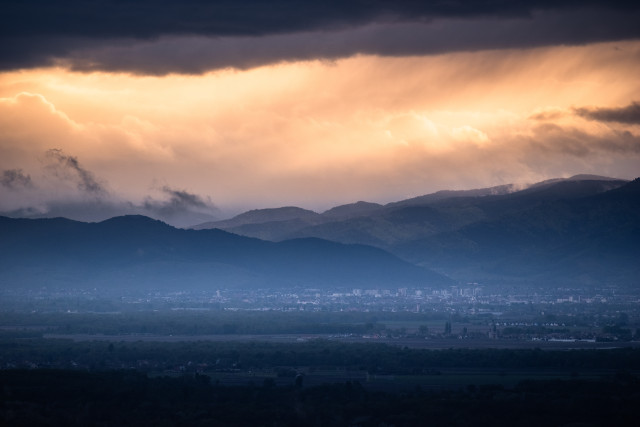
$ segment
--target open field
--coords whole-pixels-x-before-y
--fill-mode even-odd
[[[186,342],[201,341],[224,342],[262,342],[285,343],[300,343],[316,339],[321,339],[349,343],[371,343],[384,344],[419,349],[488,349],[492,348],[501,349],[533,349],[537,348],[545,350],[600,349],[627,348],[640,348],[640,341],[622,341],[602,342],[580,341],[557,341],[477,338],[471,339],[443,338],[365,338],[361,336],[344,336],[325,334],[235,334],[205,335],[165,335],[143,334],[110,335],[96,334],[45,334],[43,338],[54,339],[66,339],[78,342],[85,341],[134,342]]]
[[[372,375],[364,371],[348,371],[340,369],[332,370],[310,370],[306,368],[297,368],[303,375],[303,383],[305,387],[310,387],[333,383],[357,382],[368,390],[373,390],[394,392],[398,391],[419,389],[424,390],[456,390],[465,389],[470,386],[485,386],[494,385],[510,388],[524,381],[531,380],[547,381],[552,380],[597,380],[615,376],[617,370],[587,370],[581,372],[557,369],[526,370],[494,369],[479,369],[451,368],[440,370],[434,369],[432,374],[412,375]],[[280,377],[272,369],[263,371],[230,373],[204,372],[217,384],[228,386],[262,385],[267,380],[272,380],[275,385],[282,386],[295,384],[295,378],[289,377]],[[636,376],[639,372],[634,372]]]

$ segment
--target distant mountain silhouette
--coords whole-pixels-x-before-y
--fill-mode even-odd
[[[348,245],[317,239],[300,239],[276,243],[236,235],[220,230],[187,230],[174,228],[162,222],[142,216],[123,216],[96,223],[84,223],[61,218],[47,219],[17,219],[0,217],[0,283],[3,287],[20,286],[80,286],[131,287],[222,288],[238,286],[248,287],[269,286],[273,287],[306,286],[394,286],[442,284],[450,281],[444,277],[404,261],[380,249],[359,245]]]
[[[611,283],[635,285],[640,273],[640,178],[620,187],[601,193],[584,197],[573,197],[585,189],[582,185],[577,188],[566,182],[558,183],[540,192],[529,192],[519,205],[527,208],[517,210],[510,205],[511,201],[502,206],[506,214],[470,224],[454,231],[442,233],[429,237],[401,243],[394,248],[394,252],[414,261],[433,266],[459,277],[514,278],[556,283],[603,284]]]
[[[640,178],[631,182],[590,175],[579,175],[571,178],[548,180],[517,191],[513,185],[486,189],[437,193],[386,205],[362,202],[339,206],[321,214],[296,207],[254,210],[225,221],[203,224],[200,230],[179,229],[143,216],[116,217],[99,223],[84,223],[61,218],[31,220],[0,217],[0,286],[39,286],[52,284],[66,286],[223,287],[276,286],[366,286],[447,285],[451,280],[565,285],[614,284],[637,285],[640,265]]]
[[[258,209],[245,212],[227,220],[207,222],[191,227],[194,229],[203,229],[216,228],[225,229],[250,224],[266,223],[273,222],[293,220],[303,220],[309,223],[319,222],[320,215],[313,211],[295,207],[283,207],[279,208]]]
[[[296,231],[322,222],[322,218],[318,213],[308,210],[296,207],[280,207],[282,208],[259,209],[248,211],[227,220],[208,222],[191,227],[196,230],[219,228],[236,234],[268,240],[284,240],[277,237],[289,235]]]
[[[446,199],[472,197],[479,197],[508,194],[518,190],[518,186],[511,184],[503,185],[485,188],[468,190],[443,190],[433,193],[387,204],[386,207],[396,207],[422,205],[429,204]]]
[[[635,259],[640,259],[638,232],[640,213],[636,191],[638,179],[632,182],[594,175],[578,175],[570,178],[548,180],[519,189],[512,185],[465,191],[443,191],[381,206],[360,202],[331,209],[323,214],[313,215],[313,222],[299,217],[273,222],[262,222],[256,217],[250,225],[236,221],[230,230],[237,233],[276,241],[295,238],[315,237],[345,243],[358,243],[379,247],[410,261],[428,267],[462,281],[491,280],[524,280],[545,283],[628,283],[639,277]]]
[[[320,214],[298,208],[282,208],[287,215],[274,216],[275,209],[255,210],[239,215],[229,220],[202,224],[194,228],[220,228],[237,234],[276,241],[294,238],[315,237],[347,243],[361,243],[388,249],[399,243],[448,231],[452,231],[475,222],[489,220],[503,215],[528,209],[552,200],[576,198],[597,194],[624,185],[627,181],[591,175],[579,175],[572,178],[548,180],[517,191],[513,184],[475,190],[455,191],[440,191],[432,194],[383,205],[361,202],[337,207]]]
[[[338,206],[321,213],[323,218],[337,219],[344,219],[366,215],[369,215],[383,208],[383,205],[361,201],[355,203]]]

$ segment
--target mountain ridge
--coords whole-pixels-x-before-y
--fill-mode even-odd
[[[431,283],[450,283],[447,278],[423,268],[408,263],[381,249],[359,245],[349,245],[318,239],[302,239],[276,243],[233,234],[219,229],[205,230],[187,230],[176,228],[157,220],[141,216],[122,216],[95,223],[88,223],[63,219],[14,219],[0,216],[0,284],[5,287],[21,285],[40,286],[129,286],[152,287],[179,286],[185,288],[235,287],[346,286],[378,286],[384,283],[423,285]]]
[[[115,217],[101,222],[87,223],[60,218],[36,220],[0,217],[0,283],[19,282],[46,283],[50,275],[58,282],[125,283],[132,285],[143,278],[145,282],[208,284],[236,286],[375,286],[385,284],[446,284],[452,281],[527,282],[555,284],[634,284],[639,276],[640,242],[640,178],[630,181],[605,178],[589,175],[542,182],[519,191],[495,194],[485,190],[443,197],[444,193],[427,203],[418,197],[418,203],[384,205],[362,202],[338,206],[321,214],[295,207],[250,211],[226,222],[229,228],[181,229],[141,215]]]
[[[387,249],[404,240],[452,230],[473,222],[531,207],[548,200],[595,194],[622,185],[628,181],[609,178],[597,181],[598,176],[586,175],[584,180],[577,176],[565,179],[548,180],[517,191],[511,191],[514,187],[510,185],[475,190],[453,191],[443,191],[384,205],[370,204],[363,202],[336,207],[321,214],[313,213],[313,220],[299,217],[274,221],[269,217],[260,223],[261,210],[249,211],[253,215],[251,222],[242,222],[243,213],[226,222],[206,223],[206,228],[218,227],[237,234],[275,241],[304,237],[318,237],[348,243],[369,244]],[[351,209],[352,215],[326,215],[335,209]],[[353,210],[359,203],[367,208]],[[205,228],[203,223],[198,229]]]
[[[640,275],[637,261],[640,257],[640,209],[640,178],[622,186],[602,193],[571,199],[548,200],[530,209],[471,224],[454,231],[403,243],[392,252],[426,266],[438,265],[441,271],[451,273],[465,269],[474,271],[477,277],[516,277],[570,283],[621,283],[632,285]]]
[[[315,237],[346,243],[360,243],[382,248],[402,258],[463,281],[474,281],[483,278],[492,280],[505,279],[577,282],[580,275],[590,282],[629,281],[637,273],[629,253],[635,254],[630,238],[640,221],[633,201],[637,196],[638,179],[630,181],[592,175],[577,175],[570,178],[547,180],[517,191],[508,186],[458,192],[441,192],[380,206],[374,204],[355,216],[326,218],[320,223],[310,224],[294,220],[238,226],[228,230],[245,235],[256,235],[271,241],[308,237]]]

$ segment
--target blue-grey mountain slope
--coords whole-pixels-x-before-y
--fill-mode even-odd
[[[524,280],[558,284],[616,284],[637,286],[640,276],[640,178],[615,189],[586,197],[551,197],[526,209],[518,210],[498,201],[492,209],[500,207],[505,214],[464,226],[457,230],[398,244],[394,249],[395,253],[460,278],[492,279],[505,281]],[[561,193],[562,188],[551,188],[555,194]]]
[[[199,288],[253,287],[264,286],[278,287],[301,286],[387,286],[424,285],[448,283],[448,279],[402,260],[380,249],[361,245],[348,245],[311,238],[292,240],[276,243],[236,235],[220,230],[185,230],[172,227],[162,222],[141,216],[123,216],[97,223],[84,223],[61,218],[47,219],[14,219],[0,216],[0,283],[3,287],[20,286],[99,286],[112,287],[135,286],[148,288],[171,287],[176,289]]]
[[[287,215],[274,216],[274,209],[257,210],[236,216],[230,220],[202,224],[194,228],[219,228],[241,235],[276,241],[294,238],[315,237],[345,243],[355,243],[371,245],[390,250],[401,244],[445,232],[450,232],[479,221],[489,221],[505,215],[529,209],[550,201],[562,199],[573,199],[601,193],[621,186],[628,181],[590,175],[580,175],[566,179],[556,179],[538,183],[519,191],[512,185],[462,191],[444,191],[388,204],[384,206],[362,202],[337,207],[320,214],[300,209],[282,208]]]
[[[490,280],[507,282],[520,281],[561,284],[610,283],[630,284],[640,277],[636,260],[640,259],[638,230],[640,197],[634,190],[636,182],[591,175],[579,175],[572,178],[543,181],[516,192],[513,185],[466,191],[445,191],[385,205],[363,204],[361,211],[350,209],[356,214],[339,216],[326,214],[344,209],[340,207],[314,217],[315,224],[304,226],[301,218],[268,223],[254,222],[248,225],[234,225],[233,231],[274,240],[313,237],[347,243],[367,244],[387,250],[407,260],[427,267],[460,281]]]

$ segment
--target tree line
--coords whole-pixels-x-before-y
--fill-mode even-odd
[[[91,372],[62,370],[0,370],[0,425],[126,426],[213,425],[344,426],[415,425],[447,426],[490,425],[494,426],[585,425],[636,426],[638,405],[640,401],[640,380],[634,376],[622,373],[614,377],[595,381],[583,380],[525,381],[512,388],[497,386],[470,386],[456,391],[425,391],[420,389],[399,393],[367,391],[360,383],[350,381],[311,387],[295,384],[277,387],[267,381],[261,385],[223,386],[212,383],[204,375],[196,374],[175,378],[165,377],[152,378],[138,372],[126,371]]]

